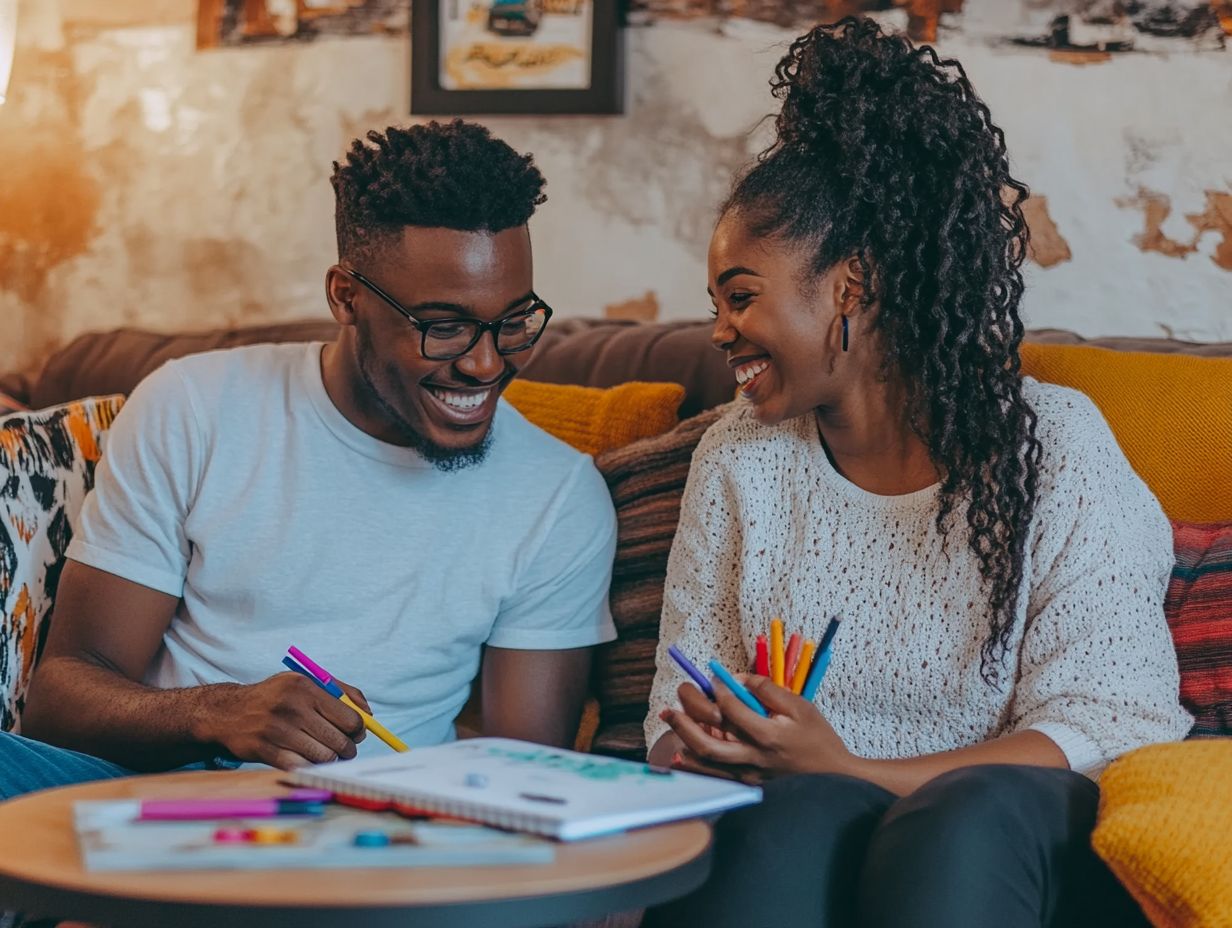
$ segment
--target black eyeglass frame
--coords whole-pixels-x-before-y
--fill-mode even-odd
[[[426,321],[418,319],[408,310],[376,284],[357,270],[340,264],[340,269],[374,294],[414,325],[421,335],[420,352],[426,359],[442,361],[455,360],[469,353],[484,335],[490,330],[497,352],[502,355],[510,355],[529,350],[539,341],[553,314],[553,309],[532,290],[529,295],[531,299],[530,308],[491,322],[483,322],[475,319],[439,320]],[[433,325],[456,325],[461,323],[474,327],[474,335],[463,350],[443,356],[427,354],[426,341]],[[510,321],[534,314],[540,310],[544,312],[543,326],[526,345],[511,349],[503,349],[500,344],[500,330]]]

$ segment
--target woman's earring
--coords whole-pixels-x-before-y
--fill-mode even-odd
[[[846,315],[842,315],[842,325],[841,346],[842,352],[847,352],[849,343],[849,327],[848,318]]]

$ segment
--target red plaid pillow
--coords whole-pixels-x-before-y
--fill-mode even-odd
[[[1165,612],[1177,650],[1181,676],[1181,701],[1197,720],[1191,735],[1232,735],[1232,523],[1198,524],[1173,522],[1176,561],[1165,602]]]

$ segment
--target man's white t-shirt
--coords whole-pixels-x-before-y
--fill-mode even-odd
[[[608,596],[615,545],[615,515],[608,490],[590,459],[534,426],[502,400],[496,413],[489,452],[481,464],[444,473],[412,450],[384,443],[362,432],[341,414],[325,392],[320,369],[321,344],[258,345],[171,361],[139,384],[115,422],[68,554],[71,559],[182,599],[144,682],[162,688],[229,682],[255,683],[281,671],[288,646],[295,644],[340,679],[362,689],[378,719],[413,746],[452,739],[453,723],[468,696],[484,644],[509,649],[570,649],[614,639]],[[360,745],[361,754],[389,750],[369,737]]]

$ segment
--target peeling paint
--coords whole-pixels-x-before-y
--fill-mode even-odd
[[[1197,214],[1187,214],[1186,218],[1195,228],[1196,233],[1195,244],[1207,232],[1219,233],[1222,237],[1212,256],[1212,261],[1218,266],[1226,270],[1232,271],[1232,193],[1212,191],[1207,191],[1207,204],[1204,212]]]
[[[1212,262],[1226,270],[1232,270],[1232,193],[1206,191],[1206,208],[1200,213],[1187,214],[1185,218],[1194,228],[1194,235],[1189,242],[1179,241],[1165,234],[1162,227],[1172,212],[1172,205],[1169,197],[1161,193],[1142,189],[1135,197],[1118,200],[1121,207],[1142,209],[1144,217],[1144,231],[1134,238],[1134,243],[1144,252],[1157,252],[1173,258],[1184,258],[1196,252],[1204,235],[1209,232],[1220,234],[1222,239],[1212,256]]]
[[[52,270],[89,250],[94,237],[101,195],[72,116],[77,103],[75,86],[70,82],[57,86],[46,110],[46,121],[23,132],[0,132],[0,163],[4,164],[4,182],[0,186],[0,282],[25,300],[33,301],[40,295]],[[45,52],[28,55],[23,63],[35,62],[55,73],[68,73],[70,61],[67,52]],[[27,89],[15,84],[8,106],[21,107]]]
[[[1030,231],[1030,238],[1028,256],[1042,267],[1049,268],[1072,259],[1072,255],[1069,244],[1059,231],[1048,210],[1048,197],[1033,194],[1023,204],[1023,213]]]
[[[1105,51],[1082,51],[1055,49],[1049,52],[1049,60],[1056,63],[1080,66],[1095,64],[1101,64],[1112,60],[1112,53]]]
[[[605,306],[603,314],[606,319],[635,321],[642,322],[654,322],[659,318],[660,306],[656,293],[652,290],[647,292],[641,297]]]
[[[196,53],[197,0],[26,0],[10,99],[0,110],[0,154],[7,172],[0,188],[0,372],[33,367],[46,352],[83,331],[125,325],[173,330],[327,316],[321,278],[336,257],[329,169],[353,137],[409,121],[406,37],[264,44],[220,52]],[[1049,196],[1026,201],[1034,243],[1023,310],[1027,325],[1071,327],[1085,334],[1153,335],[1165,323],[1181,338],[1232,340],[1227,288],[1232,264],[1227,152],[1232,150],[1232,124],[1211,115],[1226,110],[1232,50],[1190,53],[1184,40],[1170,40],[1178,54],[1118,56],[1096,68],[1058,66],[1037,50],[990,46],[987,35],[1005,35],[1036,0],[966,6],[961,15],[942,19],[938,51],[960,59],[1005,134],[1015,175]],[[714,22],[685,19],[627,32],[628,115],[621,118],[495,118],[483,120],[518,150],[533,152],[548,181],[548,201],[532,221],[538,291],[565,315],[655,315],[658,319],[705,318],[705,254],[717,211],[736,172],[762,147],[774,102],[766,85],[775,63],[798,30],[740,18]],[[884,15],[896,26],[907,22],[901,5]],[[1142,188],[1122,209],[1117,197]]]
[[[302,0],[198,0],[197,48],[290,41],[298,42],[311,41],[324,35],[399,34],[407,32],[409,0],[343,0],[335,4],[307,3]]]
[[[1181,243],[1167,236],[1162,230],[1162,226],[1171,213],[1172,209],[1170,198],[1163,194],[1145,190],[1140,190],[1135,197],[1118,199],[1118,205],[1127,208],[1137,208],[1143,210],[1144,230],[1132,240],[1142,252],[1156,252],[1171,257],[1183,257],[1196,250],[1196,243]]]

